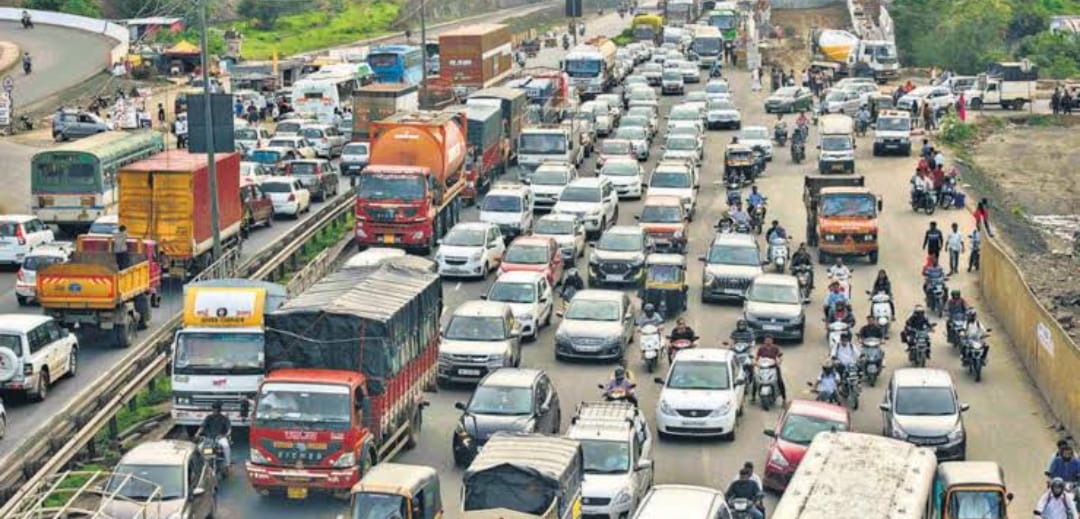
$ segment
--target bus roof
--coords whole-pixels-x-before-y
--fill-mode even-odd
[[[390,44],[388,45],[380,45],[372,48],[369,52],[369,57],[371,54],[386,53],[402,54],[414,51],[419,52],[420,48],[419,46],[396,44]]]
[[[145,155],[145,150],[150,149],[160,151],[163,147],[162,135],[158,132],[150,130],[142,130],[131,132],[113,131],[105,132],[67,143],[52,149],[40,152],[34,155],[33,159],[34,163],[57,152],[76,153],[88,153],[97,157],[99,161],[104,162],[131,155]]]

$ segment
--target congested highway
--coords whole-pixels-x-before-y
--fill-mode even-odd
[[[964,416],[968,460],[994,460],[1002,466],[1019,510],[1024,510],[1044,491],[1042,473],[1054,443],[1051,415],[1001,333],[991,336],[992,351],[982,381],[977,383],[962,369],[957,353],[945,343],[942,326],[933,336],[933,354],[928,366],[948,369],[956,382],[960,401],[971,406]],[[879,269],[885,269],[892,280],[898,317],[894,330],[922,298],[920,269],[922,265],[921,234],[932,219],[944,228],[957,221],[963,231],[972,228],[972,217],[963,210],[944,210],[930,217],[912,212],[908,205],[908,185],[915,159],[903,157],[872,157],[872,136],[858,139],[856,173],[866,176],[868,189],[883,197],[883,210],[879,219],[881,252],[878,266],[852,259],[854,307],[860,326],[869,309],[865,293]],[[765,464],[769,440],[762,431],[775,426],[781,410],[764,411],[747,401],[733,440],[662,440],[654,443],[655,483],[690,483],[724,489],[745,461],[753,461],[759,473]],[[708,131],[697,210],[689,230],[689,307],[683,316],[702,339],[700,348],[719,348],[742,314],[741,306],[701,304],[702,265],[696,259],[706,253],[716,223],[726,207],[722,177],[724,150],[734,131]],[[398,456],[396,461],[435,467],[441,476],[443,501],[448,517],[456,517],[460,509],[461,469],[455,468],[450,440],[460,414],[453,404],[469,400],[470,388],[461,386],[429,394],[419,446]],[[346,503],[316,494],[302,502],[258,496],[244,477],[240,463],[247,457],[246,438],[235,437],[233,474],[219,489],[217,518],[337,517],[346,511]],[[601,396],[595,385],[609,380],[614,364],[557,361],[553,354],[557,317],[550,327],[542,329],[537,340],[524,345],[521,366],[543,369],[550,375],[561,399],[563,431],[578,402],[597,400]],[[805,235],[806,212],[803,206],[803,176],[814,170],[816,135],[810,134],[807,163],[794,166],[785,148],[779,148],[757,186],[768,199],[769,220],[778,219],[799,242]],[[821,309],[823,283],[819,282],[807,308],[806,338],[801,344],[784,344],[784,373],[790,398],[813,398],[806,388],[828,356]],[[885,382],[894,369],[908,365],[895,334],[886,344],[885,373],[876,387],[864,387],[861,407],[853,413],[853,429],[880,435],[883,425],[877,405],[883,398]],[[764,114],[763,103],[768,92],[751,92],[748,72],[725,70],[744,125],[772,126],[776,116]],[[652,426],[660,389],[644,370],[636,344],[628,353],[628,365],[635,375],[640,406]],[[492,280],[479,281],[444,280],[444,295],[449,313],[464,302],[479,299]],[[611,13],[588,24],[587,35],[616,35],[628,22]],[[950,288],[960,288],[967,299],[981,309],[975,275],[962,272],[950,279]],[[643,205],[639,200],[620,201],[620,224],[633,224]],[[556,66],[562,50],[544,49],[529,65]],[[661,119],[679,100],[679,96],[663,96],[660,105]],[[595,176],[595,154],[579,169],[584,176]],[[660,154],[658,138],[645,169],[650,173]],[[989,312],[979,312],[988,327],[995,328]],[[477,220],[476,209],[469,209],[463,220]],[[817,265],[815,278],[825,280],[824,266]],[[688,86],[688,92],[703,88],[705,73],[701,84]],[[584,272],[584,258],[577,265]]]

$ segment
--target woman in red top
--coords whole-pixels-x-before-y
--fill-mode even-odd
[[[990,237],[993,237],[993,233],[990,228],[988,218],[988,205],[989,203],[987,198],[982,198],[978,204],[976,209],[973,214],[975,219],[976,227],[978,228],[982,226]]]

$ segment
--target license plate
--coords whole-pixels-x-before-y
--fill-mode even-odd
[[[834,164],[830,167],[835,171],[842,171],[844,170],[844,166],[841,164]]]
[[[737,289],[725,289],[724,288],[723,293],[727,294],[736,295],[742,295],[744,291]]]
[[[693,420],[683,420],[679,422],[682,426],[695,427],[700,427],[701,423],[697,421]]]
[[[391,234],[385,234],[387,235],[383,235],[383,239],[382,240],[384,244],[393,244],[395,241],[395,235]]]
[[[765,324],[761,327],[767,331],[780,331],[784,330],[782,325],[770,324]]]
[[[609,281],[622,281],[625,279],[625,275],[619,274],[606,274],[605,279]]]
[[[477,369],[459,369],[458,371],[459,375],[466,376],[477,376],[481,375],[481,370]]]
[[[308,494],[308,489],[303,487],[288,487],[286,491],[286,497],[289,499],[306,499]]]

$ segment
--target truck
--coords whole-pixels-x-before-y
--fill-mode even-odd
[[[664,4],[664,18],[667,24],[672,26],[679,27],[689,24],[694,23],[700,14],[700,0],[667,0]]]
[[[695,31],[690,49],[699,56],[698,64],[702,68],[711,68],[715,62],[722,59],[722,54],[724,46],[724,36],[718,28],[711,26],[705,26]]]
[[[119,255],[113,252],[114,239],[110,236],[89,234],[77,237],[74,250],[68,262],[49,265],[38,271],[36,277],[36,295],[44,313],[66,328],[80,330],[89,328],[113,335],[113,342],[123,349],[132,344],[137,330],[146,329],[151,319],[151,306],[157,306],[160,296],[161,267],[159,262],[157,243],[151,239],[129,238],[127,244],[126,264],[121,263]]]
[[[664,21],[663,17],[655,14],[639,14],[634,16],[631,22],[631,36],[634,41],[639,42],[650,41],[657,45],[660,43]]]
[[[807,212],[807,244],[819,247],[819,262],[826,263],[830,256],[867,256],[871,264],[877,263],[879,251],[878,213],[882,210],[882,199],[865,188],[865,176],[825,176],[809,175],[804,178],[803,202]]]
[[[827,114],[820,117],[818,122],[819,146],[818,171],[822,174],[838,171],[844,173],[855,173],[855,144],[854,121],[851,117],[841,114]]]
[[[118,175],[118,216],[120,224],[126,226],[129,235],[155,241],[163,267],[170,277],[184,279],[192,277],[214,262],[211,211],[212,197],[207,157],[203,154],[193,154],[184,148],[164,152],[122,168]],[[243,220],[243,206],[240,194],[240,153],[217,153],[215,157],[219,237],[223,248],[239,245]]]
[[[478,197],[489,189],[495,178],[505,172],[506,163],[502,149],[504,135],[500,107],[479,105],[466,108],[467,120],[467,133],[468,152],[465,165],[466,184],[462,196],[466,202],[475,203]]]
[[[531,67],[522,70],[515,74],[515,79],[507,83],[508,87],[524,90],[529,103],[528,112],[528,121],[533,124],[551,124],[560,122],[577,107],[574,92],[569,75],[559,69],[547,67]]]
[[[426,254],[435,248],[437,241],[459,220],[462,194],[467,181],[465,173],[467,120],[464,112],[450,111],[439,112],[418,111],[400,113],[371,124],[371,146],[369,164],[357,179],[355,239],[359,247],[378,246],[400,247]]]
[[[824,70],[836,77],[850,76],[855,77],[873,77],[879,84],[898,77],[899,64],[895,42],[890,40],[876,40],[862,39],[850,32],[844,30],[815,28],[811,30],[811,70]]]
[[[475,90],[493,86],[511,74],[514,64],[511,27],[503,24],[484,23],[465,26],[439,34],[439,42],[440,76],[450,82],[458,94],[463,96]]]
[[[466,470],[463,478],[462,515],[463,519],[503,517],[526,517],[549,519],[576,519],[581,517],[584,464],[581,444],[577,440],[533,434],[498,432],[492,436]],[[501,512],[492,516],[493,511]]]
[[[187,284],[184,288],[184,305],[181,328],[174,337],[171,382],[173,401],[171,414],[175,423],[185,427],[191,437],[215,403],[222,403],[224,413],[234,426],[249,426],[250,405],[265,374],[265,314],[281,306],[287,297],[286,287],[274,283],[243,279],[220,279]]]
[[[584,160],[585,142],[585,135],[580,126],[573,124],[562,124],[554,127],[532,127],[524,130],[520,136],[518,148],[519,152],[518,165],[524,177],[529,175],[542,163],[546,161],[564,162],[579,167]]]
[[[892,438],[852,432],[822,432],[814,436],[809,448],[770,517],[772,519],[806,519],[826,517],[851,517],[853,496],[859,496],[858,516],[897,519],[921,519],[932,508],[935,474],[937,463],[933,450]]]
[[[987,68],[987,72],[979,74],[976,78],[974,86],[966,91],[964,95],[970,108],[977,110],[987,106],[999,106],[1005,109],[1021,110],[1025,104],[1033,102],[1034,96],[1037,90],[1038,69],[1034,64],[1021,62],[999,63],[991,63]]]
[[[425,391],[435,389],[437,356],[440,342],[439,319],[443,311],[442,285],[438,274],[416,266],[417,257],[385,258],[374,266],[343,268],[329,275],[266,316],[266,363],[269,373],[260,384],[249,429],[251,452],[245,467],[249,482],[261,496],[283,491],[288,499],[304,499],[313,490],[344,497],[370,468],[419,442]]]
[[[610,90],[615,86],[616,45],[610,39],[600,36],[591,39],[571,49],[562,59],[559,68],[568,74],[571,86],[579,91],[584,98],[590,98]]]
[[[411,112],[419,109],[419,101],[418,86],[405,83],[375,83],[361,87],[353,93],[353,123],[352,142],[366,142],[370,140],[370,124],[391,116],[396,113],[404,111]]]
[[[504,136],[503,147],[504,160],[507,165],[512,164],[517,161],[517,149],[519,137],[524,127],[528,101],[525,91],[503,87],[493,87],[473,92],[465,102],[466,108],[477,106],[495,106],[500,108]]]

